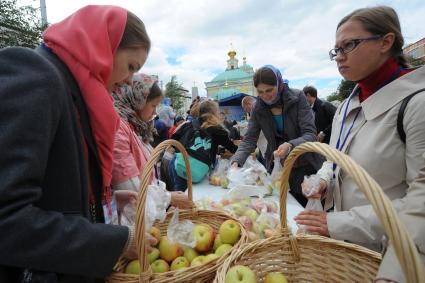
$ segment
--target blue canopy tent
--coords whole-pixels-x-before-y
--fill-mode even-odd
[[[236,94],[223,98],[219,100],[218,101],[220,109],[220,112],[224,112],[226,115],[228,120],[233,121],[233,120],[240,121],[245,119],[245,114],[243,109],[241,105],[241,100],[245,97],[250,95],[243,93],[236,93]]]

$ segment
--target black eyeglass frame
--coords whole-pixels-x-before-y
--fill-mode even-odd
[[[331,61],[335,60],[335,58],[338,54],[338,52],[341,52],[341,54],[347,54],[351,52],[361,43],[367,41],[380,39],[384,36],[382,35],[374,35],[374,36],[363,38],[352,39],[345,42],[345,46],[348,43],[350,43],[350,45],[348,48],[344,47],[334,48],[329,51],[329,56]],[[351,42],[352,43],[354,44],[351,45]]]

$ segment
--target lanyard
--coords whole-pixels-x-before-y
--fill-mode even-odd
[[[338,139],[336,146],[336,148],[340,151],[342,151],[342,149],[347,141],[355,122],[359,114],[361,109],[358,110],[354,119],[348,131],[342,141],[342,145],[341,142],[342,135],[344,128],[346,119],[349,106],[350,103],[353,97],[359,93],[358,91],[357,91],[350,95],[350,96],[347,101],[347,102],[344,113],[342,122]]]

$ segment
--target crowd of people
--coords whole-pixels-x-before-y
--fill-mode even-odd
[[[186,117],[179,116],[152,77],[139,73],[149,54],[151,43],[144,24],[138,17],[123,8],[112,6],[86,6],[60,22],[50,26],[43,34],[43,43],[34,50],[14,47],[0,50],[0,98],[2,105],[0,116],[0,148],[5,149],[0,158],[0,282],[96,282],[107,276],[120,257],[137,258],[133,226],[114,225],[113,214],[120,216],[125,206],[136,201],[140,183],[139,176],[150,157],[154,147],[162,141],[171,138],[182,142],[189,152],[194,184],[203,180],[213,166],[220,146],[233,153],[231,164],[236,170],[244,164],[248,156],[258,148],[258,157],[270,173],[276,158],[282,163],[294,147],[306,142],[324,142],[350,156],[372,176],[392,201],[425,261],[425,117],[420,111],[425,108],[425,68],[412,69],[406,64],[402,50],[404,43],[397,14],[391,7],[381,6],[356,10],[342,19],[336,29],[335,47],[329,52],[330,59],[336,61],[340,73],[344,79],[358,83],[349,98],[336,107],[318,98],[317,91],[312,85],[300,90],[291,87],[274,65],[264,65],[252,75],[257,97],[244,97],[241,105],[249,117],[247,132],[242,138],[232,122],[227,120],[215,101],[195,98]],[[319,193],[309,197],[320,198],[325,205],[325,211],[304,211],[295,218],[307,231],[361,245],[377,251],[386,250],[376,282],[406,282],[391,246],[385,240],[383,228],[366,199],[352,179],[337,166],[316,154],[306,154],[297,161],[289,179],[291,193],[304,207],[308,199],[303,194],[304,176],[316,174],[321,180]],[[162,179],[166,184],[171,196],[170,206],[185,208],[192,206],[186,195],[187,176],[181,154],[171,149],[171,158],[164,158],[159,170],[152,173],[152,181]],[[148,236],[149,244],[154,245],[156,240]],[[239,147],[232,141],[241,139]]]

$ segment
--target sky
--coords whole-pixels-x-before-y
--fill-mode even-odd
[[[152,48],[147,61],[140,72],[158,75],[164,86],[174,74],[186,90],[198,86],[200,95],[206,96],[205,82],[211,81],[214,77],[225,70],[228,57],[227,53],[233,45],[241,65],[244,55],[249,65],[256,69],[266,64],[272,64],[280,69],[284,78],[288,78],[291,87],[302,88],[307,84],[313,85],[318,89],[319,97],[323,98],[335,91],[342,78],[338,72],[335,62],[329,60],[328,52],[334,45],[336,27],[341,18],[357,8],[380,5],[387,5],[395,8],[399,15],[405,43],[409,44],[425,37],[425,0],[376,1],[358,0],[354,1],[302,0],[261,0],[169,0],[165,1],[155,0],[107,0],[46,0],[48,23],[59,22],[80,8],[90,4],[119,5],[131,11],[141,18],[145,24],[152,43]],[[39,0],[21,0],[21,4],[29,4],[39,6]]]

